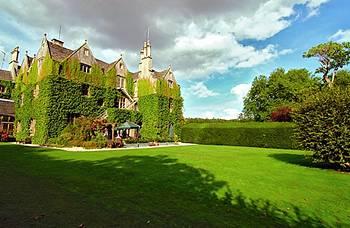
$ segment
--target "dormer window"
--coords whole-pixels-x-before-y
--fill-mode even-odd
[[[171,88],[173,88],[173,81],[172,80],[168,80],[168,86]]]
[[[84,48],[84,55],[88,57],[89,55],[89,50],[86,48]]]
[[[91,66],[90,66],[86,64],[80,63],[80,71],[84,72],[85,73],[91,73]]]

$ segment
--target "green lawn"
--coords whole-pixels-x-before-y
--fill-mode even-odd
[[[245,227],[270,226],[350,226],[350,175],[329,170],[323,170],[311,167],[309,162],[304,160],[304,152],[292,150],[268,149],[220,146],[199,146],[160,148],[143,150],[126,150],[111,152],[68,152],[57,150],[32,148],[0,143],[0,227],[26,227],[30,226],[49,227],[77,227],[82,223],[88,227],[145,226],[181,227],[232,226]]]

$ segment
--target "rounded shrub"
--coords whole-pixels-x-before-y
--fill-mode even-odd
[[[294,117],[295,122],[297,123],[296,138],[302,147],[313,152],[313,158],[314,162],[325,163],[329,165],[333,165],[347,169],[350,168],[350,89],[332,88],[328,88],[310,97],[300,105]]]

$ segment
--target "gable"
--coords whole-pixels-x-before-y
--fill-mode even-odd
[[[96,64],[96,61],[92,53],[92,52],[87,43],[85,43],[73,53],[69,56],[69,58],[73,57],[78,59],[81,63],[91,66],[94,64]]]

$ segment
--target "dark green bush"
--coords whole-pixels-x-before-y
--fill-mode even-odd
[[[296,144],[293,137],[294,129],[294,124],[288,123],[272,123],[274,122],[258,123],[244,122],[240,123],[231,122],[229,123],[194,123],[185,125],[182,131],[182,141],[186,142],[202,144],[227,145],[257,147],[276,148],[284,148],[289,149],[296,148]]]
[[[350,168],[350,90],[338,88],[328,88],[312,96],[301,105],[295,116],[295,121],[297,124],[297,130],[296,137],[302,147],[313,152],[313,157],[314,161],[338,166],[345,168]]]

